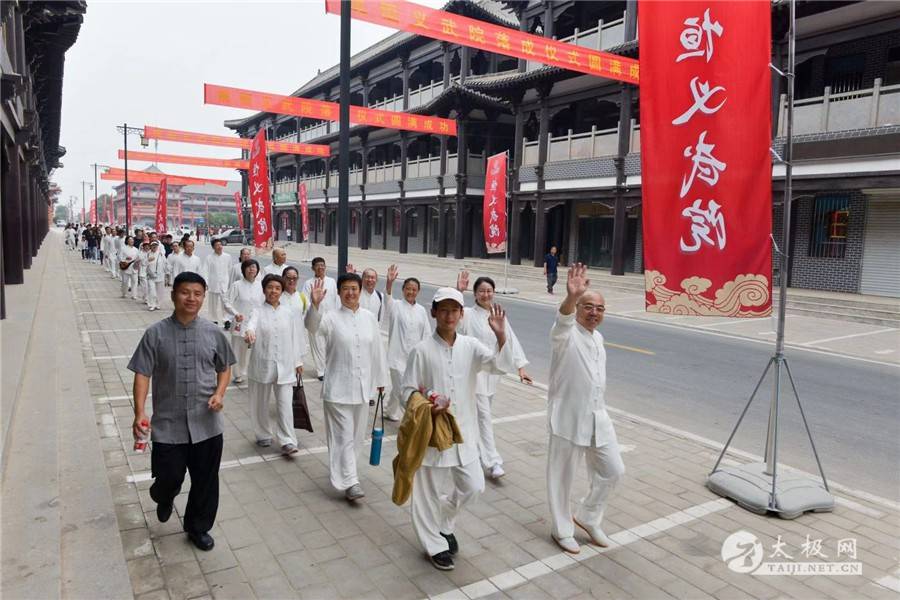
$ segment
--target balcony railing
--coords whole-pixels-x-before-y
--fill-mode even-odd
[[[291,133],[281,135],[276,137],[275,140],[278,141],[293,142],[297,142],[297,132],[289,132]]]
[[[429,84],[409,89],[409,102],[408,109],[415,108],[429,102],[440,94],[443,90],[443,81],[437,81]],[[369,108],[396,111],[403,111],[403,95],[401,94],[391,98],[387,98],[374,103],[370,103]]]
[[[600,130],[592,127],[590,132],[573,134],[571,130],[565,135],[553,137],[548,134],[548,149],[547,162],[557,162],[576,159],[583,159],[616,156],[618,151],[618,128]],[[538,140],[529,141],[526,138],[523,142],[523,165],[538,165]],[[639,125],[632,119],[630,125],[630,153],[640,152],[640,144]]]
[[[302,129],[299,133],[299,142],[305,142],[322,136],[331,133],[331,122],[326,121],[326,122],[319,123]]]
[[[408,160],[407,165],[407,179],[419,178],[423,177],[436,176],[440,175],[440,156],[427,156],[418,159]]]
[[[367,169],[367,183],[377,183],[389,181],[397,181],[401,179],[401,162],[393,162],[391,163],[386,163],[373,165],[369,165]]]
[[[276,194],[281,193],[287,193],[296,192],[298,188],[296,179],[283,179],[278,181],[274,185],[274,191]]]
[[[558,40],[594,50],[605,50],[620,45],[624,42],[624,12],[622,18],[606,22],[601,19],[595,27],[582,31],[576,29],[573,35]],[[542,63],[528,61],[525,70],[530,71],[542,66]]]
[[[833,94],[830,87],[826,87],[824,95],[819,97],[795,100],[793,134],[822,133],[900,124],[900,84],[881,86],[882,79],[875,79],[873,88]],[[787,111],[786,96],[781,95],[777,135],[786,136],[786,117]]]
[[[300,180],[306,184],[307,191],[325,189],[326,178],[324,174],[320,174],[316,175],[308,176]]]
[[[467,175],[483,175],[485,172],[485,159],[483,154],[479,154],[469,153],[467,167]],[[448,154],[447,173],[452,175],[458,172],[458,154],[454,153],[452,154]]]

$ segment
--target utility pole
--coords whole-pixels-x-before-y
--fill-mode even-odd
[[[349,112],[350,100],[350,49],[351,27],[351,0],[341,0],[340,53],[340,83],[339,138],[339,184],[338,213],[338,257],[337,274],[343,273],[348,262],[349,222]]]

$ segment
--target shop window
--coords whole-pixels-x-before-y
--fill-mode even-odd
[[[810,257],[835,258],[843,258],[845,254],[850,212],[849,198],[845,196],[825,196],[816,198],[813,206],[812,223],[809,252]]]
[[[892,85],[900,83],[900,46],[896,46],[889,49],[888,51],[883,84],[886,85]]]

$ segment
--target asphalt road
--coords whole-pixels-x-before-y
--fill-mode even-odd
[[[724,443],[773,352],[773,346],[747,340],[716,335],[712,332],[677,328],[608,315],[601,327],[607,346],[607,402],[613,407]],[[787,355],[827,478],[898,502],[900,491],[900,368],[809,351],[789,349]],[[527,369],[537,382],[547,383],[550,354],[548,336],[556,312],[553,307],[513,298],[499,298],[531,363]],[[815,473],[817,468],[786,376],[782,396],[779,444],[780,462]],[[732,444],[734,448],[763,455],[767,420],[773,386],[769,375]],[[424,285],[420,298],[427,307],[434,292],[434,286]],[[311,275],[308,268],[301,267],[301,280]],[[201,255],[210,251],[206,246],[199,251]]]

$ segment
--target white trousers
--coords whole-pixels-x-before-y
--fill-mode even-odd
[[[582,525],[599,527],[607,504],[609,495],[625,471],[615,435],[602,446],[578,446],[564,438],[551,434],[549,442],[547,469],[546,475],[553,536],[560,539],[574,536],[574,527],[571,503],[571,490],[574,480],[576,467],[583,455],[586,465],[590,487],[588,493],[582,500],[574,516]]]
[[[207,303],[209,314],[209,320],[216,322],[220,324],[224,323],[225,318],[224,303],[224,294],[212,292],[208,294]]]
[[[251,379],[248,384],[251,424],[257,441],[273,439],[269,422],[269,398],[274,391],[276,409],[276,435],[278,445],[292,444],[297,445],[297,440],[293,426],[292,393],[293,384],[259,383]]]
[[[403,417],[404,409],[404,404],[401,398],[402,388],[401,384],[404,372],[391,368],[390,371],[391,385],[391,389],[384,406],[384,413],[386,417],[390,417],[398,420]]]
[[[323,401],[326,439],[328,449],[330,477],[331,484],[336,490],[343,491],[359,483],[357,464],[360,457],[368,421],[368,404],[341,404]]]
[[[503,465],[503,460],[496,448],[493,430],[492,417],[492,405],[494,394],[476,394],[477,420],[479,428],[479,450],[482,467],[488,469],[495,465]]]
[[[484,474],[476,459],[467,465],[450,467],[439,467],[421,466],[415,474],[412,493],[411,512],[413,529],[420,543],[430,557],[449,549],[448,542],[440,533],[452,534],[455,530],[456,519],[463,508],[477,499],[485,487]]]
[[[252,349],[248,347],[246,341],[241,337],[235,335],[231,335],[231,346],[236,358],[236,362],[232,367],[232,374],[235,379],[240,378],[244,378],[247,376],[249,361]]]
[[[138,275],[136,272],[128,271],[121,271],[121,295],[125,298],[130,286],[132,292],[131,297],[136,298],[135,294],[138,287]]]
[[[137,285],[133,287],[133,297],[138,301],[144,301],[146,304],[147,290],[147,282],[146,277],[141,277],[138,273],[137,280]]]
[[[162,280],[153,280],[147,279],[147,303],[149,308],[160,308],[159,300],[163,295],[164,293]]]
[[[326,344],[324,338],[318,334],[308,336],[310,345],[311,354],[312,354],[318,377],[322,377],[325,371],[326,353]]]

